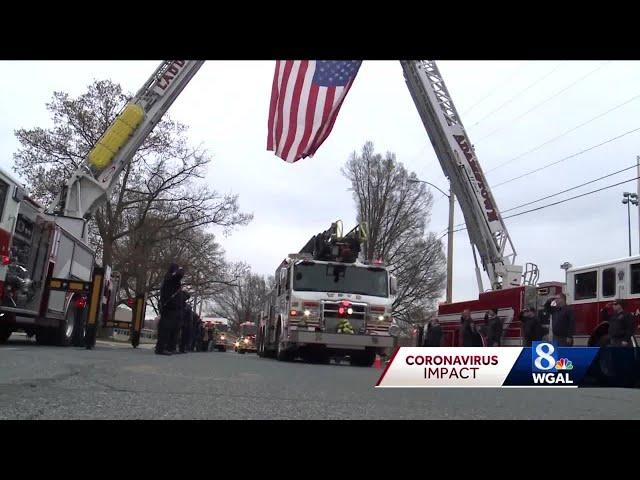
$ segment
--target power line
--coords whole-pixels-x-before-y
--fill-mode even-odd
[[[576,130],[588,124],[637,99],[640,98],[640,93],[622,103],[584,122],[545,142],[509,160],[490,169],[485,173],[489,173],[527,155],[536,151],[543,147]]]
[[[522,90],[495,109],[490,112],[475,123],[472,127],[476,126],[487,118],[500,110],[517,98],[551,75],[559,68],[563,65],[562,64],[558,64],[550,71],[541,77],[539,78]]]
[[[616,175],[623,172],[637,167],[637,165],[632,165],[625,168],[608,174],[581,184],[564,190],[523,204],[513,207],[503,211],[504,213],[518,209],[542,201],[568,192],[582,187],[596,182]]]
[[[507,79],[499,84],[493,88],[485,95],[479,100],[471,106],[466,111],[462,112],[462,115],[466,115],[478,105],[488,98],[500,88],[506,84],[510,81],[515,77],[517,72],[521,70],[524,64],[523,61],[514,71]]]
[[[513,125],[513,123],[519,120],[525,116],[571,88],[591,75],[598,71],[611,62],[612,61],[607,61],[596,68],[590,71],[567,86],[541,102],[535,105],[531,108],[520,115],[504,123],[500,126],[478,140],[479,142],[491,136],[505,127]]]
[[[623,172],[637,167],[637,165],[632,165],[625,168],[605,175],[600,177],[583,183],[575,186],[550,195],[545,196],[508,209],[501,212],[504,213],[511,211],[530,205],[534,204],[539,202],[568,192],[585,186],[596,182],[616,175]],[[454,228],[459,227],[465,225],[463,222],[454,226]]]
[[[625,136],[640,130],[640,126],[615,137],[609,139],[596,145],[592,146],[548,164],[502,182],[491,186],[491,188],[496,188],[522,178],[550,167],[575,157],[599,147],[617,140]]]
[[[635,177],[633,178],[604,187],[572,197],[545,205],[521,212],[503,217],[503,221],[504,220],[522,215],[547,208],[589,195],[611,188],[633,181],[638,180],[639,177]],[[464,227],[452,230],[454,233],[461,231],[466,230],[466,225]]]

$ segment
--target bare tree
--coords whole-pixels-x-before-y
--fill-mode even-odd
[[[100,251],[103,265],[127,266],[125,288],[133,288],[134,293],[153,292],[157,282],[155,269],[160,257],[153,252],[168,241],[189,238],[188,231],[211,225],[222,226],[226,235],[236,226],[247,224],[253,216],[240,212],[237,195],[221,195],[201,182],[205,169],[212,162],[209,154],[201,148],[189,146],[186,136],[187,127],[164,117],[155,127],[122,173],[118,183],[103,206],[98,209],[89,225],[92,242]],[[15,168],[26,179],[34,197],[45,204],[51,202],[66,180],[84,162],[84,158],[132,95],[124,93],[119,85],[106,79],[89,85],[87,92],[74,99],[64,92],[55,92],[47,108],[52,114],[53,128],[19,129],[15,133],[22,147],[14,154]]]
[[[265,277],[251,273],[249,267],[242,263],[238,263],[233,265],[237,272],[239,269],[243,273],[237,280],[235,286],[231,286],[224,289],[213,297],[214,299],[213,310],[216,314],[229,320],[234,331],[240,323],[251,321],[256,321],[263,308],[268,294],[274,283],[273,277]]]
[[[363,255],[368,261],[380,258],[390,265],[391,272],[398,278],[399,292],[394,305],[395,316],[411,322],[412,309],[418,306],[428,307],[433,305],[441,295],[445,279],[445,259],[441,243],[433,233],[425,235],[433,200],[432,196],[423,184],[410,182],[418,177],[412,172],[408,172],[392,153],[388,152],[383,156],[375,152],[373,144],[368,141],[363,147],[360,155],[354,152],[342,170],[343,175],[350,181],[357,210],[358,222],[364,222],[367,228],[367,237],[363,246]]]

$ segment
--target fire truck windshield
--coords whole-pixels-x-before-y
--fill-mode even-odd
[[[242,336],[255,335],[257,331],[256,326],[253,324],[249,325],[241,325],[241,330],[240,332]]]
[[[388,276],[385,269],[377,267],[365,267],[330,264],[322,264],[310,262],[304,262],[294,266],[293,291],[311,291],[334,292],[368,295],[382,297],[388,297]]]

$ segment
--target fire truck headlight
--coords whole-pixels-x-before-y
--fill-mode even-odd
[[[352,308],[348,308],[347,311],[348,314],[351,315],[353,314],[353,310]]]
[[[384,315],[379,315],[377,318],[378,320],[382,322],[383,320],[384,322]]]
[[[389,329],[388,331],[391,336],[398,336],[400,332],[400,328],[397,325],[393,324],[389,327]]]
[[[249,343],[249,339],[247,338],[246,338],[243,340],[245,344],[248,344]]]
[[[220,339],[223,340],[225,340],[226,336],[225,338],[225,335],[221,335]]]
[[[304,316],[309,317],[311,315],[311,311],[307,309],[304,312]]]

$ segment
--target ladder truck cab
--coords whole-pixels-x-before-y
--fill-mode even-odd
[[[200,67],[203,61],[163,61],[132,99],[128,102],[87,155],[84,162],[65,184],[52,204],[44,208],[29,198],[18,180],[0,168],[0,342],[6,341],[13,331],[23,330],[29,335],[35,334],[37,342],[43,344],[92,346],[98,323],[109,327],[120,277],[111,274],[110,267],[96,268],[95,253],[88,240],[87,221],[113,190],[121,173],[150,132]],[[144,315],[144,298],[138,298],[135,305],[134,324],[138,334],[142,331]],[[91,327],[93,335],[85,338],[85,327]],[[132,334],[132,343],[137,347],[137,341]]]
[[[296,254],[289,254],[275,271],[276,286],[270,293],[260,320],[257,339],[258,356],[273,356],[282,361],[290,361],[299,356],[306,360],[327,363],[330,358],[349,358],[352,365],[370,366],[374,363],[376,354],[385,355],[398,344],[399,327],[394,324],[392,307],[397,288],[395,279],[381,262],[370,263],[358,261],[360,246],[365,234],[364,229],[359,225],[343,236],[342,221],[337,221],[327,230],[316,235]]]
[[[244,322],[239,325],[239,336],[234,344],[234,348],[237,353],[242,354],[247,352],[256,353],[256,339],[257,327],[255,322]]]

